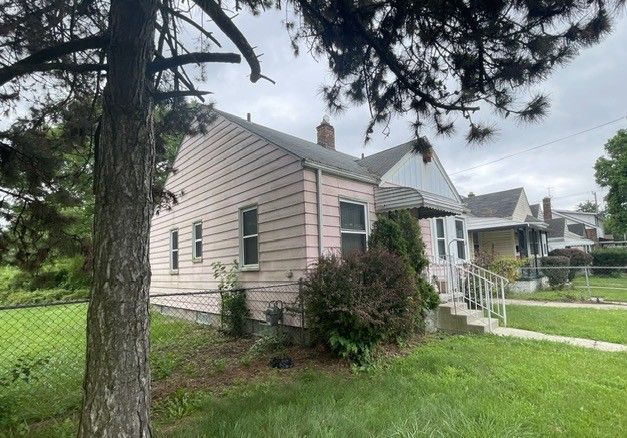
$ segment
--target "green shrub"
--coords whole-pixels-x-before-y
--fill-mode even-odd
[[[303,298],[308,325],[313,340],[326,344],[334,353],[360,364],[369,363],[375,348],[381,342],[401,339],[414,331],[420,318],[421,300],[415,281],[415,276],[400,256],[380,249],[371,249],[361,254],[356,253],[342,258],[333,255],[319,258],[316,267],[308,272],[304,283]]]
[[[543,269],[542,272],[548,278],[549,284],[552,288],[561,289],[568,282],[569,274],[569,269],[565,267],[569,265],[570,261],[567,257],[561,256],[548,256],[540,259],[541,263],[541,266],[554,269]],[[559,269],[562,265],[566,268]]]
[[[627,266],[627,247],[615,247],[613,248],[605,248],[594,250],[591,254],[593,259],[592,266],[605,266],[622,267]],[[618,276],[621,274],[621,270],[617,269],[595,269],[593,274]],[[627,272],[626,268],[623,272]]]
[[[248,322],[250,315],[247,305],[246,298],[246,294],[244,290],[234,290],[230,291],[221,291],[221,319],[222,329],[229,334],[233,336],[244,336],[247,332]]]
[[[475,254],[474,263],[477,265],[508,279],[509,282],[516,282],[520,277],[520,268],[524,267],[528,262],[528,259],[524,258],[508,257],[498,257],[493,253],[485,251],[482,251]]]
[[[0,290],[28,290],[33,291],[47,289],[65,289],[70,290],[89,289],[91,282],[91,273],[84,270],[84,259],[79,256],[75,257],[60,257],[42,266],[38,271],[30,272],[10,267],[4,267],[0,272]]]
[[[224,331],[234,336],[243,336],[247,331],[247,326],[250,315],[247,305],[245,291],[239,288],[238,271],[238,263],[235,259],[228,269],[222,262],[214,262],[212,265],[214,278],[218,280],[218,288],[221,292],[221,324]]]
[[[45,289],[43,290],[35,290],[33,291],[27,290],[7,291],[0,293],[0,304],[7,305],[33,304],[42,303],[47,303],[63,301],[69,301],[85,299],[89,298],[89,290],[85,289],[72,290],[62,289]]]
[[[569,258],[569,265],[575,267],[587,266],[591,265],[593,261],[593,257],[589,254],[584,251],[578,249],[572,248],[566,248],[562,249],[558,249],[552,250],[549,254],[549,256],[561,256]],[[575,268],[569,270],[569,280],[572,281],[579,270]]]
[[[424,309],[435,309],[439,303],[439,297],[435,289],[431,284],[419,276],[428,264],[428,260],[425,254],[425,249],[418,220],[407,209],[380,215],[375,223],[369,241],[370,248],[378,248],[397,255],[402,258],[413,275]]]

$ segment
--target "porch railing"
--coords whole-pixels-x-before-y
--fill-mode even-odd
[[[505,289],[508,282],[506,278],[484,268],[466,261],[454,259],[445,259],[437,257],[430,257],[426,273],[430,282],[438,288],[442,300],[452,302],[455,312],[466,310],[480,310],[483,317],[488,318],[491,328],[491,320],[496,317],[503,325],[507,326],[507,315],[505,305]]]

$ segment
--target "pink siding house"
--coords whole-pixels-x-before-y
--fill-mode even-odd
[[[426,154],[414,153],[414,141],[359,159],[336,150],[334,128],[325,119],[317,128],[317,143],[312,142],[253,123],[224,112],[217,112],[217,116],[205,133],[185,138],[173,166],[177,171],[169,176],[165,189],[178,194],[178,203],[153,218],[151,233],[152,294],[190,292],[217,288],[210,265],[217,261],[228,264],[238,259],[242,286],[249,287],[270,285],[294,281],[303,275],[321,254],[364,248],[377,213],[398,209],[410,209],[420,220],[424,240],[431,255],[442,255],[440,251],[457,250],[457,256],[467,254],[466,230],[455,234],[463,213],[462,201],[435,154],[427,148]],[[443,234],[448,229],[458,245],[442,244]]]

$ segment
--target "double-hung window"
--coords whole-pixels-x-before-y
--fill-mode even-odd
[[[466,259],[465,243],[464,234],[464,223],[463,219],[456,219],[455,222],[456,237],[457,251],[457,257],[462,260]]]
[[[179,230],[175,229],[170,231],[170,268],[172,273],[178,273],[179,265],[179,246],[178,231]]]
[[[438,256],[443,259],[446,259],[446,248],[445,229],[444,218],[438,218],[435,220],[436,230],[436,241]]]
[[[341,252],[345,255],[355,251],[364,252],[367,247],[367,221],[366,204],[349,201],[340,201]]]
[[[240,248],[242,263],[242,267],[250,269],[258,268],[259,262],[258,235],[258,215],[257,206],[246,208],[240,210],[240,231],[241,235]]]
[[[194,223],[192,227],[192,257],[194,261],[201,261],[203,254],[203,247],[202,222],[199,221]]]

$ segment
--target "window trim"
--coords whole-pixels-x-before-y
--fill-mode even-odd
[[[203,236],[204,238],[203,221],[199,220],[192,223],[192,234],[191,238],[192,242],[192,261],[196,263],[202,262],[203,258],[204,248]],[[201,254],[199,257],[196,253],[196,244],[199,240],[201,242]],[[196,235],[196,228],[197,224],[201,226],[201,234],[200,240]]]
[[[178,228],[174,228],[169,230],[169,260],[170,274],[174,275],[178,274],[180,266],[180,236]],[[173,250],[173,239],[172,237],[175,232],[177,236],[177,248]],[[173,264],[173,259],[174,259],[173,255],[175,251],[177,254],[177,265],[178,265],[176,269],[174,269]]]
[[[456,258],[460,260],[464,260],[464,261],[468,260],[468,246],[466,242],[467,231],[466,228],[465,221],[463,217],[456,216],[454,219],[455,231],[456,249],[457,253]],[[460,239],[457,235],[457,223],[461,221],[462,227],[462,236]],[[464,249],[464,257],[459,257],[459,248],[458,246],[459,242],[462,242]]]
[[[449,254],[448,255],[447,241],[446,243],[447,230],[446,221],[444,217],[437,217],[433,219],[434,233],[433,232],[434,244],[434,254],[436,258],[446,260]],[[438,238],[437,224],[438,220],[442,221],[443,236]],[[444,243],[444,254],[440,254],[439,247],[439,240],[442,240]]]
[[[340,197],[338,199],[339,224],[340,234],[340,252],[341,254],[342,238],[342,234],[356,234],[365,236],[365,249],[368,250],[369,245],[368,238],[370,230],[369,217],[369,205],[367,201],[360,200]],[[364,212],[365,230],[351,230],[342,228],[341,219],[341,203],[345,203],[357,205],[364,207]]]
[[[260,255],[259,246],[259,217],[258,204],[251,204],[239,208],[239,253],[241,262],[240,265],[240,271],[259,271],[259,259]],[[244,251],[244,238],[257,237],[257,264],[245,264]],[[256,210],[257,226],[257,233],[245,236],[244,235],[244,228],[243,217],[244,213],[252,210]]]

